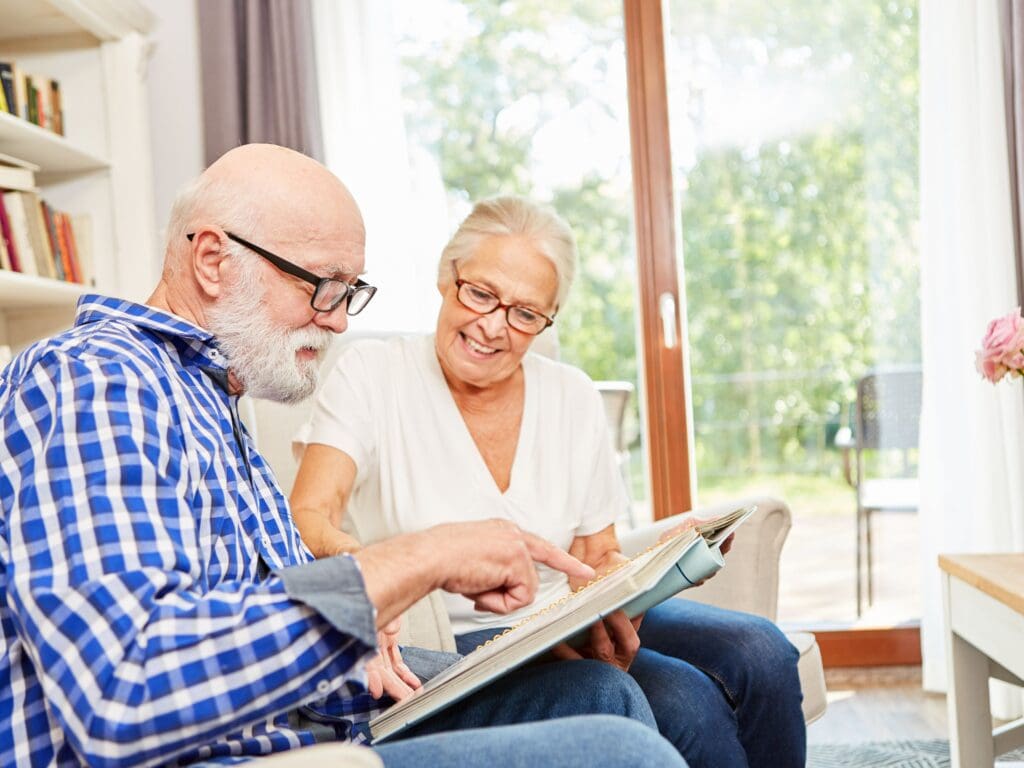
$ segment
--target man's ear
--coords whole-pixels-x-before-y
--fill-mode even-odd
[[[201,290],[210,298],[220,297],[224,285],[226,260],[229,255],[227,239],[223,231],[213,227],[201,227],[196,230],[191,240],[191,250],[187,262],[190,266]]]

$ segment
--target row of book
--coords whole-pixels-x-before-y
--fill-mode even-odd
[[[0,110],[19,117],[39,126],[63,135],[64,127],[61,94],[58,81],[43,76],[27,74],[13,61],[0,62]]]
[[[3,269],[71,282],[87,284],[92,281],[83,267],[76,230],[82,226],[68,214],[55,209],[33,191],[4,191],[0,197],[0,263]]]
[[[27,164],[15,165],[12,157],[0,156],[0,269],[84,284],[92,284],[91,259],[87,250],[90,238],[88,217],[74,217],[56,209],[40,197],[36,189],[33,167]]]

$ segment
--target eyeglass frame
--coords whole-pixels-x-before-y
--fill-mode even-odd
[[[362,312],[379,289],[358,278],[354,284],[335,278],[326,278],[315,274],[225,229],[224,234],[230,239],[264,258],[281,271],[313,285],[315,289],[310,299],[310,306],[316,312],[332,312],[343,303],[346,305],[346,315],[355,316]],[[346,291],[328,309],[320,309],[314,304],[322,285],[338,282],[346,287]],[[371,295],[355,313],[349,311],[351,298],[357,291],[369,289]],[[193,241],[195,232],[185,234],[188,241]]]
[[[538,336],[549,327],[554,324],[555,318],[530,307],[519,304],[509,304],[502,302],[498,296],[490,289],[473,282],[459,278],[456,271],[456,278],[454,282],[456,287],[456,297],[460,304],[471,311],[481,316],[492,314],[500,309],[504,309],[508,326],[518,332],[534,336]],[[493,309],[486,312],[481,312],[467,305],[459,295],[462,285],[469,285],[492,296],[497,302]],[[536,332],[527,331],[517,327],[512,322],[508,311],[514,308],[526,310],[544,319],[547,323]]]

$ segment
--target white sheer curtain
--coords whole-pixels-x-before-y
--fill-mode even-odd
[[[402,112],[399,69],[390,0],[313,0],[314,34],[326,165],[346,183],[361,207],[367,231],[367,281],[381,288],[370,307],[350,324],[351,330],[419,331],[433,328],[439,301],[436,285],[436,267],[440,252],[450,233],[445,192],[436,162],[429,155],[407,141]]]
[[[920,33],[921,89],[921,228],[923,403],[921,430],[921,542],[923,575],[922,638],[925,688],[944,690],[946,674],[941,594],[937,557],[942,552],[1024,551],[1024,400],[1020,381],[995,387],[981,380],[973,367],[973,354],[990,319],[1011,310],[1017,303],[998,10],[996,2],[937,2],[922,4]],[[1020,715],[1020,691],[1003,686],[993,695],[993,711],[1004,717]]]

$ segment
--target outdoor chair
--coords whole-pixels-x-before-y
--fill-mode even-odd
[[[856,493],[856,601],[857,617],[873,602],[873,564],[871,516],[877,512],[917,512],[919,500],[916,453],[918,446],[922,380],[921,370],[916,367],[872,370],[858,381],[853,424],[837,433],[835,444],[842,449],[844,476]]]
[[[625,425],[629,405],[635,389],[632,383],[624,381],[594,381],[595,385],[602,397],[608,425],[616,460],[625,485],[628,502],[628,521],[631,529],[636,527],[636,519],[633,505],[631,463],[629,445],[630,439],[626,432]]]

